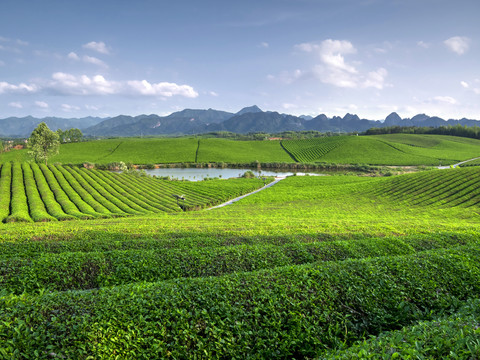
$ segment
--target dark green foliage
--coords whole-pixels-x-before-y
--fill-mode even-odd
[[[337,261],[362,258],[405,255],[420,251],[458,246],[460,240],[447,237],[428,241],[420,236],[408,239],[388,238],[370,238],[354,241],[340,241],[305,243],[293,242],[280,246],[266,244],[264,240],[258,244],[214,247],[214,240],[210,244],[193,242],[181,248],[172,248],[176,245],[170,241],[151,243],[149,249],[112,250],[109,246],[118,246],[118,240],[114,243],[105,242],[95,245],[90,242],[88,252],[81,248],[77,240],[75,244],[76,252],[49,253],[47,247],[40,253],[23,253],[22,245],[18,246],[15,252],[17,257],[0,256],[0,273],[4,273],[2,288],[12,293],[81,289],[86,289],[145,281],[157,281],[185,277],[194,277],[217,276],[239,271],[253,271],[281,266],[305,264],[321,261]],[[479,239],[466,237],[461,243],[476,244],[480,243]],[[102,253],[99,249],[109,250]]]
[[[33,132],[28,140],[29,153],[33,158],[35,162],[43,162],[47,163],[48,158],[58,153],[59,145],[60,147],[59,137],[57,133],[50,130],[47,125],[42,121]]]
[[[473,299],[465,303],[454,315],[438,317],[437,319],[429,321],[422,321],[412,326],[405,327],[400,330],[387,332],[377,337],[372,338],[340,351],[329,352],[318,359],[401,359],[409,358],[426,359],[480,359],[480,299]]]
[[[320,356],[324,350],[350,344],[363,335],[375,335],[411,324],[421,319],[428,320],[443,312],[455,310],[465,300],[480,291],[480,250],[476,247],[462,247],[454,249],[427,252],[417,255],[292,266],[249,273],[239,273],[217,278],[186,279],[81,292],[54,293],[37,296],[6,296],[0,299],[0,340],[2,355],[12,357],[16,352],[45,359],[52,353],[70,358],[82,358],[94,353],[96,357],[147,358],[191,358],[200,353],[205,358],[300,358]],[[84,271],[78,281],[86,281]],[[46,354],[38,349],[49,349]],[[94,267],[88,267],[89,271],[96,271]]]

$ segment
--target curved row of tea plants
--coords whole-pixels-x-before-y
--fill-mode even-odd
[[[480,168],[458,168],[454,169],[440,170],[411,174],[407,176],[403,175],[385,180],[374,189],[374,194],[379,197],[387,197],[395,201],[404,202],[410,205],[452,207],[456,206],[465,207],[469,207],[474,206],[480,203]]]
[[[321,161],[322,156],[326,154],[342,144],[348,138],[345,136],[335,136],[331,137],[327,137],[297,140],[285,140],[281,142],[283,148],[298,162],[312,162]]]
[[[26,253],[20,242],[14,258],[8,253],[0,255],[0,274],[4,274],[0,281],[1,288],[6,292],[18,294],[28,292],[57,291],[94,288],[146,281],[152,282],[183,277],[194,277],[217,276],[239,271],[251,271],[281,266],[305,264],[320,261],[334,261],[372,257],[406,255],[433,249],[454,247],[460,244],[479,244],[480,240],[476,238],[439,238],[434,242],[421,237],[413,237],[408,239],[392,238],[367,238],[355,241],[338,241],[305,243],[298,241],[279,246],[271,244],[260,243],[252,245],[218,246],[213,240],[208,248],[193,242],[189,248],[174,248],[170,241],[151,243],[149,249],[140,249],[100,251],[108,247],[108,242],[91,245],[88,252],[80,251],[77,243],[75,252],[50,253],[46,251],[41,253]]]
[[[411,325],[420,320],[430,320],[443,313],[457,310],[463,302],[476,296],[480,291],[480,248],[476,246],[463,246],[458,248],[427,251],[419,254],[280,267],[268,270],[236,273],[219,277],[190,278],[122,286],[81,292],[58,292],[36,295],[7,295],[0,298],[0,354],[5,357],[20,357],[24,354],[35,354],[36,358],[50,358],[52,353],[62,358],[108,357],[114,355],[123,358],[192,358],[195,353],[207,358],[292,358],[321,357],[325,350],[343,347],[364,336],[373,335]]]
[[[258,179],[242,179],[223,181],[210,181],[206,188],[200,184],[183,185],[179,182],[173,182],[145,177],[138,177],[127,174],[117,174],[98,170],[80,169],[66,166],[7,162],[3,164],[0,173],[0,220],[7,222],[40,222],[62,220],[103,218],[132,214],[136,215],[163,212],[175,212],[206,207],[253,190],[262,186],[263,182]],[[185,200],[181,204],[177,204],[174,195],[184,196]]]

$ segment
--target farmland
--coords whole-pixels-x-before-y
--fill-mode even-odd
[[[0,229],[1,292],[0,353],[4,358],[350,358],[371,353],[398,356],[473,358],[478,351],[478,295],[479,291],[479,179],[477,168],[435,170],[384,178],[358,176],[292,177],[230,206],[209,211],[146,211],[132,217],[92,216],[71,221],[4,223]],[[141,188],[143,194],[153,187],[151,180],[77,169],[68,166],[22,166],[25,179],[48,167],[53,176],[61,172],[74,190],[91,179],[107,193],[125,195]],[[169,182],[182,192],[230,194],[238,186],[233,181]],[[154,208],[154,196],[140,196],[140,190],[127,200],[140,207],[140,200]],[[2,166],[2,175],[14,177],[18,165]],[[99,214],[102,208],[76,191]],[[62,180],[57,185],[68,194]]]
[[[56,165],[33,164],[16,162],[12,163],[7,162],[2,165],[0,182],[1,220],[5,222],[41,222],[63,220],[103,218],[162,212],[174,212],[211,206],[225,200],[251,191],[263,185],[263,181],[256,179],[235,179],[224,181],[213,180],[209,183],[188,184],[153,179],[148,177],[140,177],[129,174],[117,174],[104,171]],[[175,195],[184,197],[179,204],[175,198]]]
[[[123,161],[134,164],[158,164],[179,163],[188,164],[199,163],[208,163],[250,164],[255,162],[288,164],[297,162],[302,163],[366,164],[375,165],[423,165],[430,166],[447,165],[478,157],[480,140],[441,135],[389,134],[387,135],[357,136],[337,136],[298,140],[278,140],[244,141],[215,138],[188,137],[178,138],[127,138],[96,140],[80,143],[69,143],[61,145],[60,153],[50,159],[50,163],[74,164],[93,163],[101,165]],[[11,161],[23,162],[29,160],[27,150],[16,150],[2,154],[2,162]]]

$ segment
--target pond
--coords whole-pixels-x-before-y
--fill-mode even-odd
[[[161,177],[169,176],[170,178],[194,181],[200,181],[206,178],[220,178],[224,179],[240,177],[247,171],[252,171],[257,176],[288,176],[296,173],[299,175],[304,175],[304,172],[296,172],[292,171],[288,172],[285,171],[257,170],[246,168],[160,168],[156,169],[146,169],[145,172],[149,175],[153,175]],[[309,175],[322,175],[318,173],[309,173]]]

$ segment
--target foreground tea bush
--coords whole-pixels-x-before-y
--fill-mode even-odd
[[[82,248],[77,243],[77,252],[48,253],[48,249],[40,253],[32,253],[22,254],[22,247],[17,247],[16,257],[10,257],[0,260],[1,288],[10,293],[20,294],[26,292],[35,292],[97,288],[106,286],[127,284],[142,281],[150,282],[185,277],[219,276],[240,271],[252,271],[290,265],[308,264],[318,261],[337,261],[372,257],[405,255],[426,250],[453,247],[463,244],[479,244],[480,240],[476,238],[444,238],[426,239],[422,237],[404,238],[367,238],[355,241],[337,241],[306,243],[294,242],[283,245],[268,244],[263,241],[250,245],[218,246],[212,241],[209,248],[192,240],[188,246],[175,248],[175,244],[170,241],[151,243],[152,248],[126,250],[100,251],[107,249],[108,242],[95,246],[89,242],[89,252],[81,252]],[[139,240],[133,240],[128,245],[133,247]],[[61,250],[57,243],[56,250]],[[118,241],[114,245],[119,246]]]
[[[405,327],[401,330],[389,332],[350,347],[344,350],[326,354],[318,359],[392,359],[396,358],[439,359],[478,359],[480,352],[480,299],[473,299],[464,305],[453,315],[442,317],[432,321],[422,321],[413,326]]]
[[[349,344],[366,335],[397,329],[422,319],[428,320],[445,311],[455,310],[465,299],[478,297],[480,290],[480,251],[478,247],[466,246],[448,250],[436,250],[413,255],[285,267],[249,273],[239,273],[217,278],[182,279],[164,282],[139,284],[91,291],[56,293],[33,296],[5,296],[0,299],[0,353],[4,357],[48,358],[55,357],[78,358],[222,358],[301,358],[319,356],[326,350]]]

